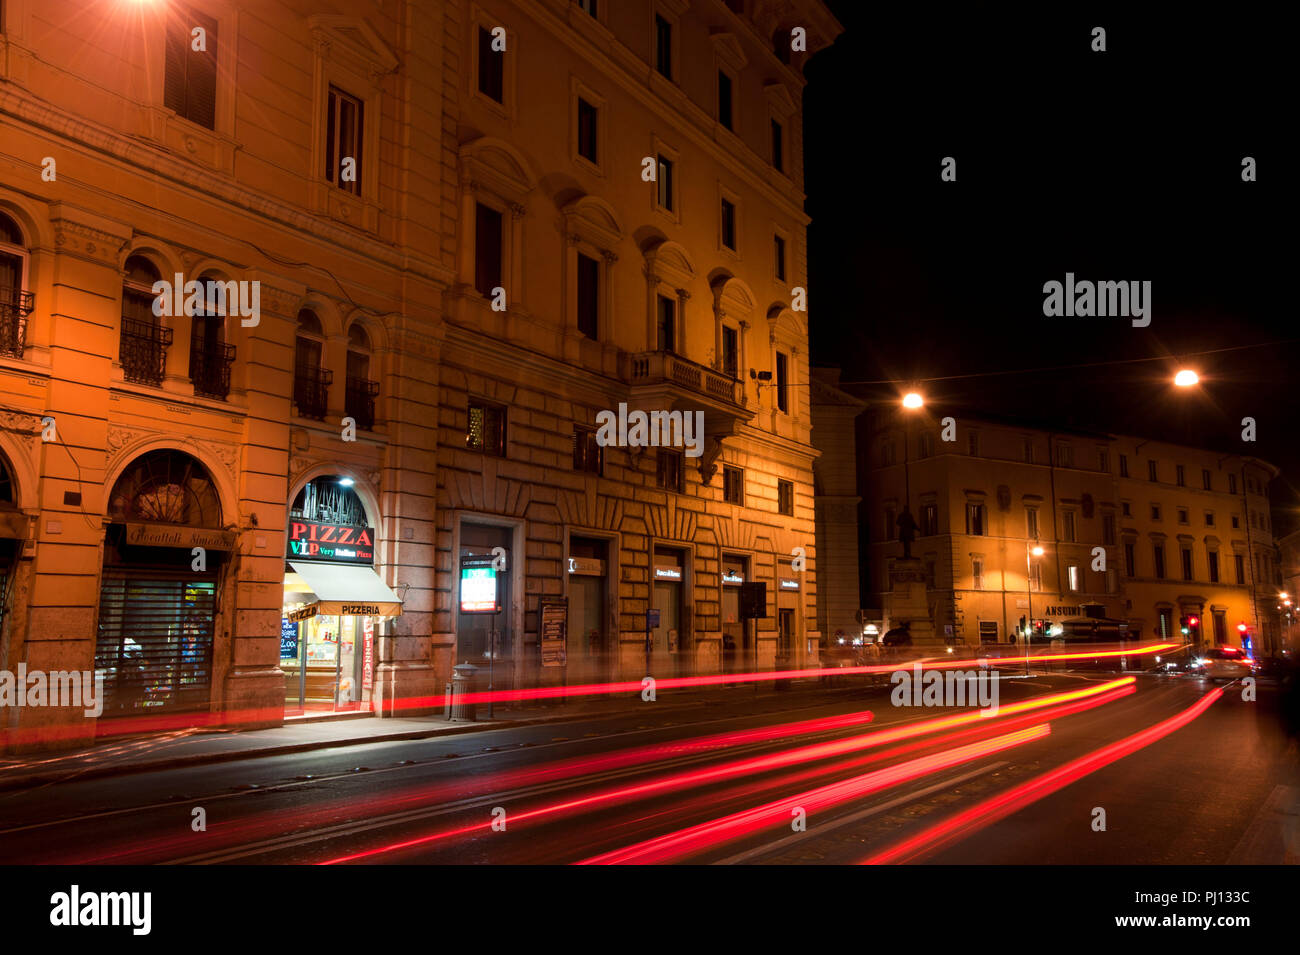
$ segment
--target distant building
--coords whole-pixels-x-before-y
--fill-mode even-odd
[[[917,412],[890,409],[864,416],[859,448],[870,540],[868,557],[873,605],[881,604],[892,564],[901,554],[895,521],[908,506],[919,528],[912,555],[922,561],[937,633],[958,644],[1017,642],[1022,617],[1046,629],[1077,618],[1095,617],[1128,622],[1129,632],[1143,638],[1180,639],[1183,618],[1195,618],[1188,628],[1206,644],[1252,645],[1261,653],[1276,645],[1279,634],[1274,605],[1278,568],[1265,488],[1278,469],[1260,460],[1122,436],[954,415],[952,428],[943,428],[944,413],[928,407]]]

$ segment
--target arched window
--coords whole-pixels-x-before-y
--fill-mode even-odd
[[[346,402],[346,414],[355,420],[358,427],[364,430],[372,430],[374,425],[376,396],[379,390],[378,381],[371,379],[371,346],[369,337],[361,323],[354,323],[349,330],[349,341],[347,357]]]
[[[205,306],[201,312],[192,316],[190,356],[190,376],[196,395],[225,400],[230,391],[231,369],[235,354],[235,346],[225,342],[225,323],[233,302],[238,312],[239,294],[237,281],[223,282],[220,277],[208,272],[199,279],[204,295]]]
[[[0,454],[0,508],[16,506],[15,487],[8,465],[3,454]]]
[[[29,257],[22,232],[10,217],[0,212],[0,355],[22,358],[25,347],[26,319],[33,307],[33,294],[27,290]]]
[[[143,455],[133,462],[115,483],[109,500],[108,515],[112,523],[139,522],[161,524],[176,524],[208,528],[221,528],[221,508],[218,494],[207,469],[191,455],[175,450],[158,450]]]
[[[369,526],[368,516],[360,498],[352,488],[352,479],[336,475],[330,475],[317,478],[307,483],[297,494],[290,509],[291,519],[347,526]]]
[[[173,330],[163,326],[161,320],[154,312],[155,295],[153,291],[154,283],[160,280],[160,272],[149,259],[141,255],[132,255],[125,262],[123,286],[119,358],[126,381],[156,386],[160,385],[165,375],[167,347],[172,343]]]
[[[332,381],[332,371],[322,367],[324,348],[324,337],[320,319],[310,309],[304,309],[299,312],[295,349],[294,384],[294,400],[299,416],[320,420],[324,420],[328,407],[328,389]]]

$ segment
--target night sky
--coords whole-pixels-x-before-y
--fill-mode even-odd
[[[1145,23],[1092,6],[1035,13],[935,10],[885,11],[857,0],[830,1],[846,33],[807,66],[805,150],[810,238],[811,347],[814,364],[841,366],[844,382],[947,378],[919,383],[927,398],[959,416],[962,408],[1258,455],[1284,469],[1271,488],[1277,533],[1300,527],[1300,441],[1294,437],[1300,376],[1294,181],[1300,170],[1280,145],[1295,116],[1281,76],[1287,30],[1262,16],[1249,23],[1179,12],[1180,22]],[[1081,281],[1152,281],[1152,324],[1136,329],[1127,318],[1044,317],[1043,284],[1071,272]],[[1203,385],[1187,392],[1170,384],[1175,369],[1196,368]],[[1240,419],[1249,414],[1259,423],[1256,445],[1242,443]],[[940,161],[947,155],[957,160],[957,182],[940,182]],[[1256,158],[1258,182],[1241,181],[1242,157]],[[1107,52],[1091,51],[1093,26],[1106,27]],[[1198,356],[1192,352],[1258,346]]]

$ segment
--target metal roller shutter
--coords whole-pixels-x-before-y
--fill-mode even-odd
[[[95,667],[105,672],[105,715],[206,708],[210,697],[216,589],[216,577],[171,573],[165,571],[106,567],[103,573]]]

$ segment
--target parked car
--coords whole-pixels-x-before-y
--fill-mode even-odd
[[[1223,646],[1206,649],[1194,662],[1195,668],[1194,672],[1213,681],[1230,681],[1253,675],[1253,661],[1239,647]]]

